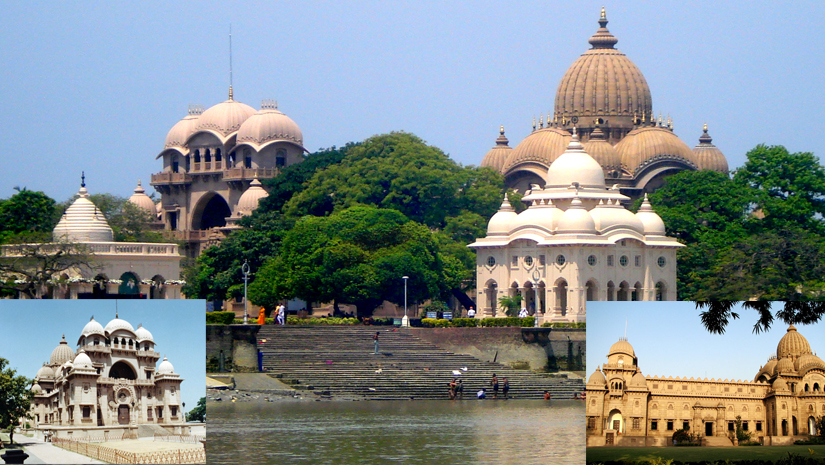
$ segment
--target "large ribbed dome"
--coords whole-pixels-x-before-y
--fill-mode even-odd
[[[242,123],[238,131],[237,144],[247,143],[260,148],[270,142],[290,142],[303,147],[303,138],[301,130],[293,120],[277,109],[277,105],[273,102],[263,102],[261,111],[252,115]]]
[[[533,132],[513,149],[508,156],[501,171],[506,173],[519,165],[530,163],[537,163],[545,167],[549,167],[567,148],[571,135],[565,130],[553,127],[547,127]]]
[[[555,104],[555,117],[570,120],[581,128],[593,127],[593,121],[600,117],[608,119],[610,127],[632,127],[634,118],[652,114],[652,102],[650,90],[646,81],[640,70],[621,52],[613,47],[618,41],[606,28],[608,22],[603,8],[599,22],[600,27],[588,42],[593,46],[572,64],[562,79],[557,90]]]
[[[155,204],[142,187],[141,181],[139,179],[133,194],[128,200],[133,204],[155,217],[157,214],[157,208]]]
[[[626,340],[622,339],[612,345],[609,351],[608,356],[615,354],[625,354],[635,357],[635,353],[631,345]]]
[[[224,137],[228,136],[232,133],[238,131],[242,124],[256,112],[253,108],[245,104],[233,100],[230,93],[230,99],[213,106],[205,111],[198,119],[196,127],[196,131],[211,131],[219,134]]]
[[[496,140],[496,144],[484,157],[481,163],[480,167],[490,167],[500,172],[503,172],[504,165],[508,156],[512,153],[513,149],[509,145],[509,141],[505,135],[503,125],[500,128],[500,135]]]
[[[236,212],[237,216],[242,216],[251,214],[258,206],[260,200],[269,194],[263,189],[260,181],[256,178],[251,182],[249,187],[241,196],[236,207]]]
[[[51,355],[49,365],[62,365],[67,362],[69,362],[75,358],[75,354],[73,350],[69,347],[64,335],[58,346],[54,349]]]
[[[609,173],[615,171],[616,177],[620,174],[621,164],[621,157],[615,149],[605,138],[603,131],[597,126],[592,132],[588,141],[584,145],[584,150],[592,157]]]
[[[706,123],[703,128],[703,133],[699,140],[699,145],[695,146],[693,150],[695,157],[695,162],[700,170],[710,170],[724,172],[728,172],[728,164],[726,158],[718,148],[712,144],[712,139],[708,132],[708,128]]]
[[[695,163],[693,151],[668,128],[655,126],[657,127],[643,127],[635,129],[626,135],[615,147],[621,158],[622,165],[629,173],[634,174],[649,163],[660,160],[676,160],[694,168],[698,168]]]
[[[83,243],[92,242],[113,242],[113,232],[102,212],[90,201],[88,192],[85,187],[85,183],[82,183],[76,200],[67,208],[53,232],[54,241],[66,241]]]
[[[190,108],[188,115],[173,126],[167,134],[164,145],[164,149],[175,148],[182,148],[186,146],[186,143],[189,138],[195,131],[201,111]]]
[[[796,329],[793,325],[790,325],[785,334],[778,343],[776,353],[778,358],[780,359],[788,357],[794,360],[804,354],[811,354],[812,352],[809,344],[805,337],[798,333]]]

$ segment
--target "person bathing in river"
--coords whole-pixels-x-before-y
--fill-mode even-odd
[[[507,378],[508,377],[503,377],[502,382],[503,386],[503,393],[505,401],[508,397],[509,388],[509,382]]]
[[[499,384],[498,379],[495,373],[494,373],[490,382],[490,386],[491,385],[493,389],[494,395],[493,399],[497,399],[498,389],[499,391]]]

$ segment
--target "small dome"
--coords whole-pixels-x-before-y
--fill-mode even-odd
[[[174,125],[167,134],[164,145],[164,149],[175,148],[184,148],[188,139],[195,131],[201,111],[193,109],[190,109],[188,115]]]
[[[621,157],[612,145],[606,141],[603,130],[597,126],[591,133],[588,141],[583,144],[584,151],[588,154],[602,166],[605,171],[618,171],[620,175],[621,165]]]
[[[712,144],[712,139],[708,132],[707,123],[703,128],[703,134],[699,139],[699,145],[695,146],[693,150],[695,157],[696,164],[700,170],[711,170],[721,172],[727,172],[729,169],[727,161],[725,157],[722,153],[716,146]]]
[[[147,195],[142,187],[141,181],[138,180],[137,186],[134,190],[133,194],[128,200],[133,204],[139,207],[148,213],[154,216],[158,213],[154,201]]]
[[[785,334],[780,340],[777,346],[777,357],[781,359],[787,357],[794,359],[805,354],[811,354],[812,352],[809,344],[805,337],[798,333],[796,329],[793,325],[790,325]]]
[[[558,223],[557,232],[560,234],[597,234],[594,219],[584,207],[580,199],[575,197],[568,208],[562,215]]]
[[[75,355],[74,351],[69,347],[64,335],[58,346],[54,349],[51,355],[49,365],[61,365],[74,359]]]
[[[44,363],[43,365],[38,371],[35,377],[35,378],[39,380],[41,379],[54,378],[54,371]]]
[[[81,334],[81,337],[86,337],[92,335],[100,335],[105,337],[104,327],[92,317],[88,323],[84,327]]]
[[[637,371],[632,378],[629,384],[629,387],[647,387],[646,379],[642,374],[641,372]]]
[[[64,241],[84,243],[93,242],[113,242],[113,232],[104,215],[91,201],[83,181],[77,195],[79,196],[66,210],[53,231],[53,237],[55,241]]]
[[[565,150],[571,137],[569,133],[565,130],[553,127],[547,127],[533,132],[517,145],[509,154],[502,169],[502,173],[509,173],[520,165],[530,163],[538,164],[545,167],[549,167]]]
[[[42,393],[43,389],[41,387],[38,383],[36,383],[32,386],[31,391],[34,393]]]
[[[508,157],[512,152],[513,148],[509,147],[509,141],[505,135],[503,125],[500,128],[500,135],[496,140],[496,144],[484,157],[480,165],[482,167],[489,167],[495,169],[496,171],[503,172],[504,165]]]
[[[604,375],[599,368],[590,376],[587,383],[588,387],[606,387],[606,379]]]
[[[260,181],[256,178],[251,182],[249,187],[241,196],[235,208],[236,214],[238,216],[250,215],[258,206],[260,200],[269,194],[263,189]]]
[[[644,226],[641,220],[634,214],[622,206],[618,200],[612,201],[608,199],[606,204],[602,201],[593,209],[590,212],[597,230],[602,233],[616,229],[629,229],[644,234]]]
[[[574,132],[566,151],[553,162],[547,171],[547,187],[560,187],[565,188],[571,186],[574,182],[585,188],[605,188],[604,171],[597,161],[585,152],[574,127]]]
[[[85,353],[83,349],[81,349],[75,358],[73,363],[73,367],[79,369],[86,368],[90,369],[93,368],[91,359]]]
[[[626,340],[622,339],[612,345],[609,351],[608,356],[615,354],[625,354],[635,358],[635,353],[631,345]]]
[[[801,371],[807,367],[812,366],[822,366],[823,362],[818,356],[811,354],[805,354],[796,359],[794,366],[797,372]]]
[[[663,127],[643,127],[632,130],[614,147],[620,156],[623,167],[633,174],[650,164],[659,160],[677,160],[694,168],[698,168],[694,160],[694,152],[670,130]]]
[[[793,361],[789,358],[781,358],[776,366],[776,374],[793,373],[795,370]]]
[[[303,148],[303,138],[301,130],[293,120],[277,109],[277,105],[273,102],[264,102],[260,111],[254,114],[244,121],[238,130],[237,144],[247,143],[261,148],[271,142],[290,142]]]
[[[776,391],[784,390],[788,390],[788,386],[785,380],[781,378],[777,378],[773,383],[772,385],[772,389]]]
[[[550,234],[555,231],[564,213],[564,211],[555,206],[550,200],[537,199],[532,205],[518,215],[511,223],[512,226],[511,231],[524,227],[538,227],[547,230]]]
[[[154,342],[152,334],[145,328],[140,324],[136,330],[135,335],[138,343],[146,341]]]
[[[767,375],[772,376],[777,373],[775,372],[776,366],[778,362],[776,358],[771,358],[762,369],[763,372],[769,374]]]
[[[233,100],[230,93],[230,99],[213,106],[206,110],[198,119],[196,126],[196,131],[210,131],[218,134],[224,138],[239,130],[242,124],[249,118],[256,113],[255,109],[245,104]]]
[[[518,216],[515,212],[514,208],[510,205],[506,192],[503,201],[498,212],[494,214],[488,222],[487,233],[490,236],[497,236],[508,235],[511,229],[512,224]]]
[[[111,334],[115,331],[120,329],[127,330],[134,333],[134,329],[131,324],[124,320],[118,318],[116,313],[116,318],[112,320],[106,325],[105,330],[106,334]]]
[[[163,360],[158,367],[157,372],[157,374],[174,374],[174,369],[173,365],[169,362],[165,356]]]
[[[648,200],[647,194],[645,194],[643,202],[635,216],[639,219],[643,226],[643,231],[645,235],[654,236],[666,236],[666,229],[663,220],[656,214]]]

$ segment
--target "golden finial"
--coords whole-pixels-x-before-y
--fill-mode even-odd
[[[544,121],[543,114],[541,114],[540,117],[539,127],[542,128],[544,128]]]
[[[503,125],[501,125],[500,128],[500,135],[502,135],[503,136],[505,132]]]
[[[536,129],[536,121],[535,117],[533,117],[532,126],[532,130],[535,131]]]
[[[703,130],[706,134],[708,130],[708,128],[707,123],[704,123],[703,128]]]
[[[646,117],[646,110],[643,110],[642,117],[642,121],[644,124]]]
[[[600,19],[604,20],[606,19],[606,15],[605,8],[603,5],[601,9],[601,14]]]
[[[228,99],[231,101],[233,100],[233,89],[231,84],[229,87]]]
[[[662,118],[662,114],[660,112],[658,119],[658,124],[661,128],[663,122]]]

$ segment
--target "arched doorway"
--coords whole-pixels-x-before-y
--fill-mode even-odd
[[[666,301],[667,299],[667,288],[665,283],[661,281],[659,281],[656,285],[656,301]]]
[[[598,288],[594,280],[592,279],[587,281],[586,286],[586,301],[594,301],[598,300]]]
[[[620,285],[617,298],[618,301],[627,301],[629,296],[629,284],[625,281],[623,281]]]
[[[231,210],[223,197],[214,192],[210,192],[202,197],[199,201],[197,206],[194,210],[192,220],[192,230],[205,230],[216,227],[222,227],[226,225],[226,218],[231,216]]]
[[[816,421],[815,419],[812,415],[808,420],[808,434],[811,436],[817,436]]]
[[[121,283],[118,287],[118,294],[125,295],[132,295],[140,293],[140,281],[138,277],[134,273],[130,272],[126,272],[121,275],[120,279]]]
[[[159,275],[155,275],[152,279],[152,283],[150,289],[150,299],[165,299],[165,290],[164,286],[165,280],[163,276]]]
[[[786,419],[783,419],[781,424],[782,430],[782,436],[788,436],[788,423]]]
[[[613,409],[609,414],[606,429],[614,430],[619,433],[624,434],[624,422],[623,417],[621,413],[618,409]]]
[[[607,301],[615,301],[616,297],[615,292],[616,294],[615,284],[611,281],[609,281],[607,285]]]
[[[546,288],[545,284],[542,280],[538,285],[538,294],[540,314],[544,315],[546,311],[546,305],[545,298]]]
[[[794,436],[798,435],[798,422],[796,417],[794,416],[792,417],[793,429],[793,434]]]
[[[108,277],[104,274],[99,274],[95,276],[92,291],[92,298],[104,298],[107,293],[107,287]]]
[[[110,378],[121,379],[135,380],[137,379],[135,371],[132,368],[128,363],[121,361],[117,362],[110,368],[109,375]]]
[[[559,279],[556,283],[554,288],[555,300],[555,314],[562,316],[566,316],[567,306],[567,296],[568,286],[567,282],[563,279]]]
[[[490,316],[496,316],[497,306],[497,284],[495,280],[488,280],[485,291],[487,298],[487,306],[490,310]]]
[[[532,282],[528,281],[524,284],[523,293],[523,302],[521,307],[528,309],[528,314],[532,315],[534,312],[536,307],[535,302],[535,289]]]
[[[642,289],[641,283],[637,282],[632,290],[631,300],[634,301],[639,301],[643,300]]]

